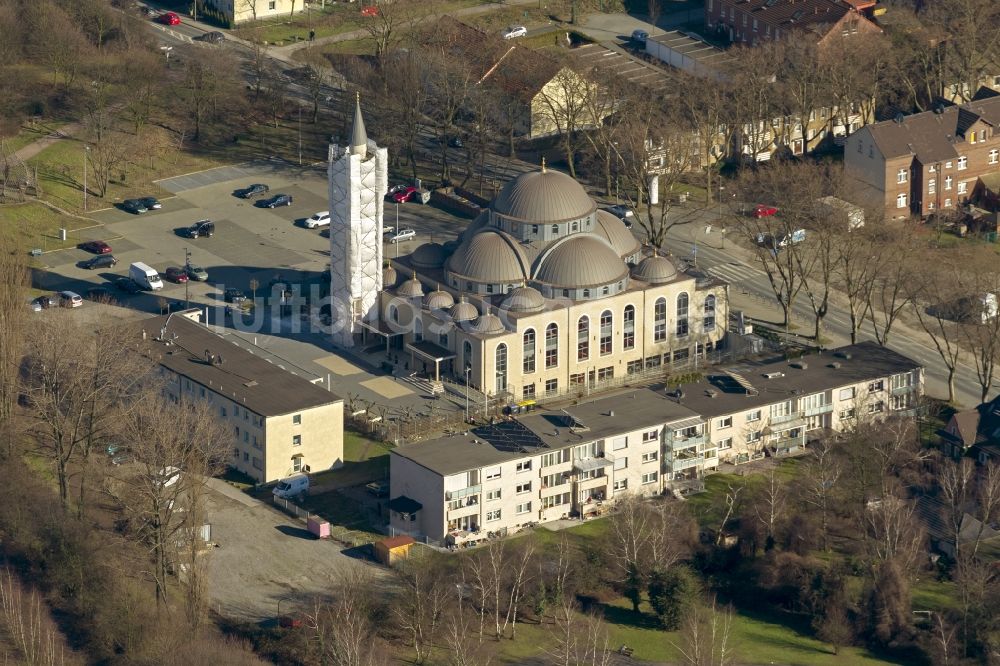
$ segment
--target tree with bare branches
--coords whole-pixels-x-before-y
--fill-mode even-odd
[[[682,628],[680,644],[673,644],[681,656],[681,663],[687,666],[732,666],[738,660],[732,634],[732,629],[734,613],[731,607],[719,607],[714,598],[709,603],[698,608],[685,621]]]

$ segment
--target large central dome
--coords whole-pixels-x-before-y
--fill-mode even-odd
[[[492,208],[496,213],[509,217],[535,223],[556,222],[586,217],[595,211],[596,205],[581,185],[568,175],[552,170],[544,170],[525,173],[506,184],[493,203]]]

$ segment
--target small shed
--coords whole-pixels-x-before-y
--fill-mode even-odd
[[[374,543],[375,556],[376,560],[387,566],[393,566],[398,560],[407,558],[412,547],[415,541],[412,537],[406,536],[396,536]]]

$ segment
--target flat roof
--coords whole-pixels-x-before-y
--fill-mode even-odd
[[[676,81],[676,75],[662,68],[638,58],[616,45],[608,43],[591,43],[570,50],[570,55],[582,66],[601,70],[617,79],[636,85],[659,91],[670,89]]]
[[[683,385],[680,403],[707,418],[725,415],[759,406],[774,404],[785,398],[789,399],[905,372],[921,367],[919,363],[874,342],[866,342],[804,356],[800,359],[786,360],[782,357],[755,362],[747,362],[724,369],[738,372],[756,390],[756,394],[749,394],[727,376],[723,369],[711,369],[701,381]],[[803,369],[795,366],[803,363],[807,366]]]
[[[341,401],[339,396],[252,353],[226,340],[206,326],[180,313],[149,318],[129,323],[147,354],[162,366],[231,400],[262,416],[278,416]],[[216,362],[209,362],[207,358],[210,353]]]
[[[606,395],[563,408],[532,413],[514,420],[521,428],[510,427],[504,422],[433,440],[399,447],[390,452],[406,458],[441,475],[448,475],[573,446],[639,429],[697,417],[696,413],[658,391],[642,388]],[[570,427],[571,416],[577,427]]]
[[[713,368],[703,380],[682,385],[679,393],[672,387],[643,388],[621,391],[562,408],[531,413],[519,418],[424,442],[398,447],[391,452],[444,476],[616,436],[623,433],[663,424],[680,427],[699,423],[711,418],[843,386],[886,377],[920,368],[919,363],[873,342],[862,343],[809,355],[790,361],[782,357],[746,363],[728,368]],[[732,380],[727,371],[736,371],[757,391],[754,395]],[[806,368],[792,366],[804,363]]]
[[[735,58],[724,50],[705,41],[694,38],[685,33],[676,30],[660,35],[647,37],[647,41],[652,41],[688,58],[692,59],[704,65],[716,67],[727,63],[734,62]]]

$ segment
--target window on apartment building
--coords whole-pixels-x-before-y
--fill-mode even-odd
[[[733,438],[729,437],[731,438],[726,438],[718,442],[718,449],[722,450],[731,449],[733,445]]]
[[[555,323],[551,323],[546,327],[545,340],[545,368],[549,369],[557,367],[558,363],[558,325]],[[548,381],[546,387],[548,391]]]
[[[516,463],[516,473],[522,473],[520,472],[530,471],[532,468],[532,461],[528,460],[529,461],[524,461]]]
[[[844,410],[839,413],[839,418],[842,420],[847,420],[855,418],[856,414],[856,410],[853,408]]]
[[[616,437],[612,439],[612,450],[616,450],[615,451],[623,449],[627,447],[628,440],[627,437]]]
[[[616,471],[621,471],[626,469],[628,465],[628,457],[616,457],[613,463],[613,469]]]
[[[614,374],[614,369],[612,365],[607,367],[597,369],[597,381],[607,381],[613,378]]]
[[[891,396],[890,401],[890,408],[895,411],[907,409],[911,408],[913,404],[913,393],[905,393],[897,396]]]
[[[711,294],[706,297],[704,304],[703,328],[705,332],[709,332],[714,331],[715,327],[716,295]]]
[[[516,494],[522,494],[531,492],[532,488],[531,481],[525,483],[517,485],[515,490]]]
[[[907,176],[908,174],[907,169],[903,168],[898,170],[897,175],[897,183],[902,184],[907,182]]]
[[[485,496],[485,501],[495,501],[501,499],[501,489],[496,489],[487,492]]]
[[[530,328],[524,331],[522,342],[522,369],[524,374],[530,374],[535,372],[535,330]]]
[[[968,158],[965,156],[960,156],[957,161],[957,170],[963,170],[967,169],[968,162]]]
[[[848,387],[840,390],[838,396],[839,400],[849,400],[854,399],[856,392],[854,387]]]
[[[682,293],[677,296],[676,306],[677,314],[676,335],[679,337],[687,335],[689,331],[688,318],[688,305],[689,299],[687,293]]]
[[[753,19],[753,31],[756,32],[758,31],[758,21],[757,19]]]
[[[932,178],[928,180],[928,194],[936,194],[936,179]]]
[[[293,425],[301,425],[302,421],[301,414],[297,414],[293,415],[292,420]]]
[[[557,395],[558,391],[558,379],[551,379],[545,381],[545,392],[547,396]]]
[[[745,28],[748,24],[748,17],[746,13],[742,13],[742,23]]]
[[[868,389],[869,393],[872,393],[884,390],[884,380],[880,379],[869,383]]]
[[[959,194],[966,194],[967,192],[967,182],[963,181],[958,183],[957,192]]]
[[[654,483],[658,480],[658,472],[650,472],[642,475],[641,478],[641,483],[644,485]]]
[[[770,416],[771,418],[787,416],[791,414],[792,410],[792,404],[790,400],[776,403],[770,406]]]
[[[762,416],[762,410],[758,409],[747,413],[746,418],[746,422],[753,422],[761,420]]]
[[[244,443],[249,443],[249,432],[244,430],[243,435],[243,439]]]
[[[563,493],[541,499],[542,508],[545,509],[563,505],[570,503],[570,493]]]
[[[600,315],[599,342],[599,352],[601,356],[610,355],[613,349],[613,344],[612,340],[613,332],[613,316],[611,310],[606,310]]]
[[[221,407],[220,408],[220,416],[224,418],[225,417],[227,416],[227,412],[225,407],[223,406]]]
[[[240,429],[239,427],[235,427],[234,429],[235,433],[235,438],[238,440],[240,436]]]
[[[541,466],[546,467],[568,462],[570,461],[570,449],[562,449],[562,450],[546,454],[543,455],[541,459]]]
[[[877,401],[879,402],[872,403],[868,405],[868,413],[871,414],[882,413],[884,410],[884,401]]]
[[[292,457],[292,468],[293,472],[298,472],[302,471],[302,466],[303,456],[297,455]]]
[[[632,350],[635,346],[635,307],[630,304],[625,307],[623,313],[623,350]]]
[[[902,209],[907,207],[907,195],[904,193],[900,193],[897,197],[896,202],[897,208]]]
[[[300,446],[302,442],[302,438],[301,435],[294,435],[292,438],[292,445],[295,446]]]
[[[653,462],[658,460],[658,451],[651,451],[646,453],[642,454],[641,461],[644,463]]]
[[[201,398],[205,398],[206,393],[204,387],[200,387],[199,390],[199,394]],[[994,153],[997,151],[993,151]]]
[[[760,441],[762,437],[761,431],[755,431],[746,433],[746,443],[754,443]]]
[[[586,382],[586,373],[574,373],[569,376],[569,383],[571,387],[576,386],[583,386]]]
[[[534,399],[536,396],[536,386],[534,382],[530,384],[524,385],[522,387],[522,399],[528,400],[529,399]]]
[[[894,375],[890,377],[890,387],[893,389],[907,388],[913,385],[913,375],[909,372]]]
[[[531,512],[531,502],[527,502],[525,503],[517,504],[515,508],[515,513],[520,515],[521,514],[525,514]]]
[[[577,333],[577,361],[584,361],[589,359],[589,317],[583,316],[578,319]]]
[[[717,429],[724,429],[732,427],[733,423],[733,417],[729,416],[717,420],[716,425]]]
[[[977,142],[977,132],[974,130],[970,132],[969,139],[969,143],[973,144]]]
[[[935,210],[936,206],[936,203],[934,202],[929,202],[928,205],[928,210],[932,211]]]
[[[951,161],[946,161],[945,166],[946,169],[950,169],[953,166]]]
[[[988,154],[988,163],[992,165],[997,164],[1000,159],[1000,151],[997,149],[992,149]]]
[[[613,481],[613,491],[623,491],[627,490],[627,479],[621,479]]]
[[[643,433],[642,439],[643,443],[653,442],[658,441],[659,430],[651,430]]]
[[[952,199],[950,198],[946,198],[943,204],[943,207],[947,208],[952,206]]]
[[[252,461],[252,464],[255,469],[259,470],[263,470],[263,465],[261,459],[254,457]]]
[[[243,458],[244,462],[249,462],[250,456],[248,452],[244,452],[243,454]]]
[[[485,521],[489,522],[496,521],[501,519],[501,509],[486,512],[485,517]]]
[[[233,454],[234,458],[237,458],[238,460],[240,452],[239,449],[234,447]]]
[[[667,310],[666,299],[662,297],[657,299],[654,305],[654,316],[653,320],[654,328],[654,342],[662,342],[666,340],[667,322]]]
[[[489,480],[496,479],[501,477],[501,467],[499,466],[484,469],[484,474],[485,480]]]

